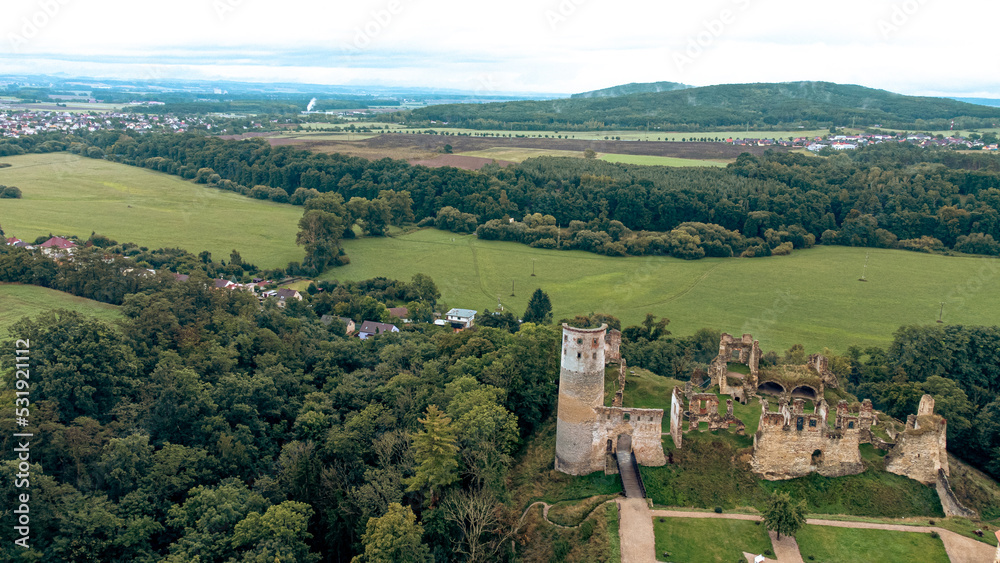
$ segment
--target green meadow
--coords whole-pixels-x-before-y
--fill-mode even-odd
[[[0,224],[8,235],[30,241],[47,234],[74,235],[86,239],[94,231],[122,242],[132,242],[152,248],[179,247],[195,253],[208,249],[216,258],[228,259],[231,250],[237,249],[245,260],[264,268],[285,267],[289,261],[301,261],[304,252],[294,244],[298,221],[302,213],[301,207],[252,199],[233,193],[209,188],[165,173],[64,153],[49,153],[0,158],[0,162],[12,164],[10,168],[0,168],[0,184],[22,188],[23,199],[0,199]]]
[[[521,315],[532,292],[539,287],[550,295],[555,320],[593,312],[607,312],[620,317],[625,325],[639,323],[647,313],[671,318],[670,331],[685,336],[705,326],[736,334],[753,333],[765,349],[784,350],[799,342],[811,353],[827,347],[842,353],[849,346],[887,345],[900,325],[935,323],[944,304],[943,322],[958,324],[997,324],[1000,307],[1000,293],[993,290],[1000,279],[1000,260],[983,258],[938,256],[895,250],[824,247],[796,251],[790,256],[759,258],[709,258],[693,261],[664,257],[609,257],[578,251],[539,250],[515,243],[479,240],[473,236],[426,229],[387,239],[363,238],[344,242],[352,263],[326,272],[323,279],[358,280],[379,276],[406,279],[419,272],[431,275],[441,290],[443,302],[450,307],[494,310],[498,302]]]
[[[34,316],[49,310],[62,308],[71,310],[107,321],[115,320],[120,317],[118,307],[71,295],[63,292],[36,286],[0,283],[0,339],[17,336],[13,334],[7,334],[9,328],[24,316]]]

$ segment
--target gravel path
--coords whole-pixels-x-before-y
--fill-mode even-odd
[[[621,563],[655,563],[655,540],[652,520],[653,516],[648,506],[646,499],[634,498],[618,499],[617,500],[620,519]]]

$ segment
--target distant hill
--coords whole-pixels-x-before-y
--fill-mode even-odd
[[[650,83],[633,83],[580,93],[574,94],[569,97],[574,98],[594,98],[622,96],[632,94],[665,92],[692,88],[692,86],[674,82],[661,81]]]
[[[1000,107],[1000,99],[990,98],[968,98],[956,97],[951,99],[968,103],[979,105],[995,107]]]
[[[908,96],[866,87],[825,82],[793,82],[781,83],[728,84],[662,92],[651,92],[601,97],[477,104],[448,104],[416,109],[409,115],[413,123],[446,122],[454,126],[488,129],[529,130],[547,129],[582,130],[606,128],[659,128],[663,130],[690,131],[750,127],[775,130],[850,125],[861,127],[880,125],[884,127],[929,130],[946,130],[953,118],[961,128],[988,127],[1000,122],[1000,109],[943,98]]]

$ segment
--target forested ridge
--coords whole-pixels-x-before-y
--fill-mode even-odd
[[[634,129],[652,128],[667,131],[691,131],[751,127],[762,130],[773,130],[852,125],[945,130],[953,119],[964,128],[994,126],[1000,119],[1000,110],[945,98],[908,96],[861,86],[818,82],[790,82],[783,83],[729,84],[656,92],[628,93],[629,88],[639,88],[646,85],[627,85],[616,88],[625,95],[586,97],[540,101],[521,101],[480,104],[442,104],[413,110],[407,121],[416,124],[428,124],[432,121],[443,122],[455,127],[514,130],[583,130],[627,128]]]

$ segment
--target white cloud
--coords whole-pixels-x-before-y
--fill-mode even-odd
[[[499,4],[450,0],[371,0],[333,3],[302,0],[185,0],[140,2],[112,0],[7,0],[0,30],[0,72],[63,72],[124,76],[154,65],[164,77],[197,77],[259,80],[482,88],[484,82],[501,91],[573,92],[628,82],[666,80],[697,84],[813,80],[855,83],[904,92],[989,93],[1000,97],[996,58],[988,55],[1000,6],[993,0],[841,0],[832,4],[786,0],[711,0],[698,3],[678,1],[512,0]],[[685,55],[693,43],[701,49],[689,64],[678,64],[675,55]]]

